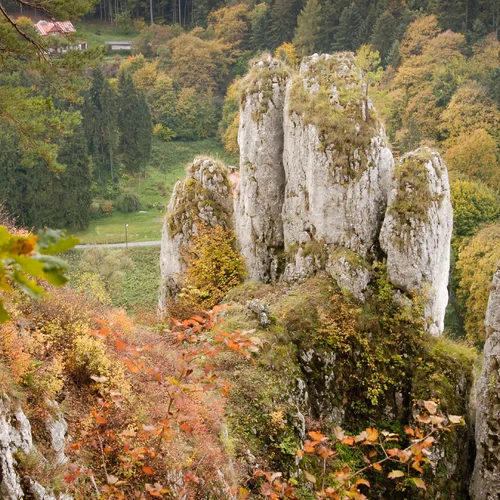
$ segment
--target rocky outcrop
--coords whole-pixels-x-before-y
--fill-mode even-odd
[[[299,74],[288,84],[284,116],[284,151],[283,162],[287,181],[283,209],[284,240],[287,253],[297,254],[296,246],[303,248],[315,243],[324,245],[327,254],[342,247],[355,252],[364,258],[368,256],[375,245],[385,211],[388,191],[394,163],[391,152],[387,146],[384,130],[372,116],[373,110],[365,96],[362,75],[356,67],[353,53],[341,53],[333,56],[325,54],[304,59]],[[288,272],[289,276],[303,274],[294,256]]]
[[[425,147],[404,155],[396,168],[386,214],[380,236],[381,247],[387,255],[387,270],[390,281],[405,291],[417,291],[425,297],[424,312],[428,331],[435,336],[443,333],[445,311],[448,299],[447,289],[450,261],[450,248],[453,218],[447,169],[439,154]]]
[[[352,53],[314,55],[304,59],[298,73],[286,68],[283,63],[268,56],[254,63],[249,73],[242,81],[239,126],[240,167],[234,203],[234,223],[237,242],[246,264],[247,278],[254,281],[297,281],[325,269],[336,281],[339,286],[363,302],[373,275],[373,264],[383,258],[381,247],[386,254],[390,281],[404,291],[425,293],[427,300],[425,314],[430,332],[436,335],[442,333],[447,294],[452,215],[446,167],[438,155],[426,148],[406,155],[396,170],[383,127],[379,122],[367,92],[367,85]],[[178,291],[180,277],[184,271],[182,249],[196,230],[196,220],[202,219],[212,225],[227,224],[231,217],[228,182],[223,167],[197,160],[190,169],[186,180],[176,185],[163,232],[161,264],[164,285],[160,307],[165,306],[167,296]],[[207,186],[201,169],[220,169]]]
[[[188,167],[186,179],[176,183],[168,208],[167,218],[163,227],[160,260],[162,283],[159,307],[163,311],[169,297],[179,291],[182,286],[182,276],[186,267],[183,255],[183,251],[200,224],[204,224],[214,227],[220,225],[227,227],[232,225],[233,205],[232,191],[228,176],[228,169],[218,162],[207,158],[194,159],[192,164]]]
[[[72,500],[72,497],[63,493],[55,494],[48,488],[44,487],[37,482],[23,475],[20,460],[20,456],[34,455],[37,460],[56,466],[61,464],[61,454],[66,459],[64,453],[67,425],[55,402],[48,404],[57,411],[56,416],[47,422],[47,428],[51,434],[51,441],[56,457],[56,463],[52,463],[52,458],[43,457],[34,445],[31,426],[29,421],[20,406],[14,406],[15,409],[11,409],[12,404],[6,396],[0,398],[0,497],[4,500],[17,500],[25,498],[33,498],[37,500]],[[55,428],[54,421],[58,424]]]
[[[235,221],[241,253],[246,259],[247,275],[250,280],[268,281],[277,277],[278,259],[283,247],[283,227],[281,217],[285,179],[283,164],[283,109],[285,97],[285,88],[289,73],[280,61],[268,56],[255,63],[242,83],[242,93],[238,139],[240,151],[240,168],[239,193],[235,202]]]
[[[475,438],[476,444],[476,456],[473,474],[471,482],[470,493],[473,500],[495,500],[499,498],[500,486],[500,268],[494,275],[486,316],[485,324],[488,337],[484,347],[484,359],[481,375],[477,385],[476,422]]]

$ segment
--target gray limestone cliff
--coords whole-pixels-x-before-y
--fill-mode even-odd
[[[72,500],[72,496],[62,493],[56,494],[49,488],[43,486],[23,473],[22,458],[30,456],[32,460],[54,466],[64,463],[68,460],[64,453],[67,425],[56,403],[51,403],[55,413],[55,418],[49,419],[46,423],[46,430],[50,435],[52,448],[51,452],[52,456],[42,456],[34,445],[31,424],[20,406],[12,404],[8,398],[0,396],[0,498],[4,500],[19,500],[25,498],[40,500]]]
[[[289,76],[289,72],[280,61],[268,56],[254,63],[249,73],[242,82],[242,91],[238,140],[240,151],[240,168],[238,196],[235,201],[235,222],[240,250],[246,261],[248,278],[252,280],[267,281],[277,278],[278,259],[283,247],[283,227],[281,217],[285,179],[283,164],[283,112],[286,82]]]
[[[425,297],[424,311],[427,330],[434,335],[440,335],[444,329],[444,320],[448,297],[447,287],[450,262],[450,247],[453,223],[453,215],[447,169],[439,154],[426,147],[404,155],[396,168],[389,197],[387,210],[380,236],[381,246],[387,256],[387,270],[389,279],[392,283],[406,291],[417,291]]]
[[[377,122],[370,102],[365,96],[363,79],[352,53],[340,53],[333,56],[326,54],[312,56],[303,60],[299,73],[288,83],[284,117],[284,164],[286,183],[283,217],[285,250],[292,258],[285,274],[292,278],[308,272],[307,266],[300,265],[304,255],[312,246],[325,252],[324,261],[336,275],[338,266],[335,262],[341,248],[355,253],[363,259],[372,256],[386,208],[388,189],[393,171],[394,161],[387,144],[383,127]]]
[[[494,276],[487,309],[485,324],[488,337],[484,347],[484,360],[480,377],[477,385],[476,406],[476,427],[475,431],[476,451],[476,456],[470,489],[470,493],[473,500],[497,500],[500,495],[500,269],[498,269]]]
[[[162,238],[160,260],[162,283],[159,307],[160,311],[164,310],[169,296],[179,291],[182,286],[182,276],[186,267],[182,253],[200,223],[214,227],[220,225],[227,227],[232,225],[233,201],[228,169],[218,162],[207,158],[198,158],[188,167],[186,179],[178,182],[175,186],[168,207],[167,217],[162,230]]]
[[[240,151],[239,177],[234,184],[234,211],[230,206],[230,177],[225,168],[196,160],[188,172],[186,180],[177,184],[170,202],[162,240],[161,263],[163,286],[159,308],[165,308],[167,297],[179,290],[179,280],[185,270],[182,257],[182,249],[196,230],[196,219],[201,218],[213,225],[229,223],[233,217],[238,248],[245,259],[248,280],[254,281],[297,281],[325,269],[339,286],[364,302],[373,276],[373,265],[387,257],[389,279],[401,290],[425,292],[427,300],[425,311],[429,331],[434,334],[442,334],[447,295],[452,214],[446,166],[437,154],[425,148],[406,155],[396,170],[384,129],[367,94],[367,85],[353,53],[314,55],[303,60],[299,71],[288,68],[280,61],[268,56],[254,62],[247,76],[242,80],[238,140]],[[218,168],[216,177],[207,185],[201,170]]]

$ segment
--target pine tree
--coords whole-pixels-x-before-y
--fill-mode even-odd
[[[152,127],[151,113],[143,93],[137,90],[130,74],[123,72],[120,75],[118,85],[118,124],[121,135],[120,146],[120,152],[124,166],[130,173],[137,173],[140,169],[148,161],[151,149]]]
[[[90,161],[84,135],[83,126],[77,126],[72,135],[66,139],[60,150],[58,161],[67,166],[55,185],[54,201],[58,198],[59,204],[53,204],[54,212],[65,228],[72,228],[83,229],[87,228],[89,221],[89,212],[92,199],[91,192],[92,183],[89,165]],[[61,226],[55,220],[52,226]]]
[[[272,25],[272,30],[271,34],[272,38],[273,49],[279,46],[284,42],[289,42],[292,40],[296,22],[296,14],[294,10],[294,0],[275,0],[271,11]]]
[[[85,98],[83,109],[85,132],[87,138],[88,150],[92,157],[97,168],[98,178],[101,179],[101,172],[109,169],[111,178],[114,179],[114,172],[115,154],[119,141],[119,136],[116,92],[108,81],[104,76],[101,68],[96,68],[93,73],[92,84]]]
[[[272,23],[269,5],[263,2],[256,5],[251,15],[251,46],[254,51],[259,51],[270,50],[273,45],[271,38]]]
[[[297,47],[299,54],[303,56],[311,54],[318,48],[321,23],[321,6],[317,0],[308,0],[306,5],[298,17],[293,43]]]
[[[362,23],[362,20],[357,7],[353,4],[344,9],[340,18],[339,24],[336,28],[334,33],[333,50],[355,50],[358,45],[358,32]]]
[[[373,33],[371,39],[372,47],[379,52],[382,59],[385,62],[393,46],[396,36],[397,27],[398,23],[394,17],[389,11],[384,11],[378,18],[373,29]]]

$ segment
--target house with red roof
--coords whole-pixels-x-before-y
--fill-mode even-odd
[[[88,47],[86,41],[80,41],[76,42],[72,41],[65,44],[64,41],[64,36],[74,34],[77,32],[71,21],[52,21],[42,20],[37,23],[34,26],[39,34],[44,37],[52,36],[57,37],[58,44],[56,44],[47,51],[52,54],[64,53],[70,50],[86,50]]]

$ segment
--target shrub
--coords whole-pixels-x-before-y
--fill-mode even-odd
[[[184,251],[184,256],[187,266],[185,281],[186,285],[181,296],[185,301],[204,307],[209,308],[219,303],[230,289],[240,284],[245,274],[243,257],[233,248],[235,236],[232,230],[218,226],[214,228],[200,225],[190,244]]]
[[[136,212],[142,209],[140,199],[135,194],[131,193],[124,193],[117,200],[115,205],[117,210],[121,212],[127,213]]]
[[[106,200],[101,207],[101,212],[105,214],[108,214],[112,212],[113,210],[112,202],[110,200]]]

